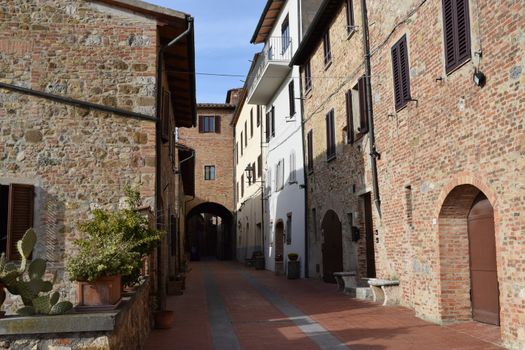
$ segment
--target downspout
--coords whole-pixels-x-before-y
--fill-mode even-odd
[[[368,131],[369,138],[370,156],[373,187],[374,199],[379,215],[381,216],[381,202],[378,183],[377,162],[379,155],[376,148],[375,139],[375,134],[373,112],[371,77],[371,58],[369,42],[368,17],[366,4],[366,0],[361,0],[362,18],[363,43],[365,63],[365,78],[366,92],[369,132]]]
[[[161,196],[161,142],[162,144],[161,135],[161,101],[164,57],[165,51],[175,44],[193,30],[193,17],[189,16],[185,19],[187,19],[188,26],[186,30],[171,41],[166,45],[160,48],[157,59],[157,70],[156,93],[156,117],[157,121],[156,126],[156,191],[155,189],[156,220],[157,228],[162,229],[161,215],[158,211],[160,206]],[[158,286],[160,310],[165,310],[166,306],[166,279],[162,272],[164,271],[162,253],[162,245],[159,245],[157,257],[158,269],[158,279],[157,277]]]
[[[265,229],[264,218],[264,202],[265,188],[265,184],[264,177],[265,173],[262,168],[261,171],[261,227],[261,250],[265,257],[264,246]],[[256,106],[260,112],[260,141],[261,163],[261,167],[264,163],[263,146],[263,137],[264,135],[263,130],[264,126],[263,120],[265,120],[262,109],[262,106]]]
[[[304,224],[305,238],[304,259],[304,274],[305,278],[309,278],[309,241],[308,218],[309,211],[308,210],[308,183],[306,165],[305,127],[303,86],[302,85],[301,72],[299,72],[300,105],[301,115],[301,133],[303,150],[302,151],[303,162],[304,194]],[[301,0],[297,0],[298,12],[298,41],[297,45],[299,48],[299,44],[302,38],[302,18],[301,14],[302,10],[301,5]]]

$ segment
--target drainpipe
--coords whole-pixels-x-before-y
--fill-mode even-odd
[[[264,216],[264,203],[265,185],[264,176],[265,172],[261,168],[261,227],[261,250],[265,257],[264,244],[265,231]],[[260,112],[260,141],[261,163],[261,167],[264,163],[263,144],[264,146],[263,139],[264,135],[263,130],[264,125],[263,120],[265,120],[265,117],[262,112],[262,106],[256,106]]]
[[[161,102],[164,55],[166,51],[193,30],[193,17],[189,16],[187,18],[188,26],[186,30],[167,44],[160,48],[157,59],[157,70],[156,93],[156,117],[157,121],[156,126],[156,188],[155,192],[156,214],[156,220],[157,228],[161,229],[162,224],[160,212],[158,212],[161,200],[161,142],[162,144],[161,135]],[[159,247],[157,256],[158,270],[158,286],[160,310],[165,310],[166,306],[166,276],[164,276],[164,269],[163,265],[164,261],[161,244]]]
[[[378,183],[377,162],[379,155],[376,148],[375,139],[375,134],[373,114],[372,92],[371,81],[371,58],[369,42],[368,17],[366,4],[366,0],[361,0],[362,18],[363,43],[365,63],[365,83],[366,85],[368,121],[369,129],[369,140],[370,154],[373,188],[374,200],[379,214],[381,217],[381,202]]]

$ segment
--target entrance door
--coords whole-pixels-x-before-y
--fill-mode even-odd
[[[279,221],[276,226],[275,233],[275,274],[284,274],[283,256],[284,252],[284,226],[282,221]]]
[[[493,209],[487,198],[481,193],[475,200],[468,217],[468,229],[470,257],[471,290],[472,312],[472,316],[474,320],[485,323],[499,325],[499,289],[497,277],[497,271],[495,241],[494,218]]]
[[[325,215],[322,222],[322,229],[324,238],[324,242],[322,246],[323,262],[323,281],[330,283],[336,283],[335,279],[333,275],[334,272],[339,272],[343,271],[342,231],[341,223],[335,211],[329,210]]]
[[[364,206],[365,231],[366,249],[367,275],[367,277],[372,278],[376,278],[375,255],[374,242],[373,225],[372,212],[371,199],[371,195],[372,194],[368,193],[363,196]]]

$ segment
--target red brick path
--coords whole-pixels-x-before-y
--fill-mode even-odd
[[[310,317],[352,350],[384,350],[388,349],[411,350],[451,349],[476,350],[501,349],[494,344],[499,342],[499,328],[472,322],[443,327],[428,323],[416,318],[411,310],[400,307],[383,307],[370,302],[365,302],[352,299],[336,291],[336,287],[316,280],[287,280],[266,271],[247,270],[239,264],[218,262],[198,262],[191,265],[192,269],[187,278],[187,289],[183,296],[170,297],[168,307],[176,311],[175,326],[169,330],[153,330],[145,349],[159,350],[168,349],[196,350],[213,348],[211,329],[208,318],[206,292],[204,285],[204,271],[211,272],[227,310],[241,349],[318,349],[317,345],[280,311],[259,293],[239,272],[247,271],[272,292],[278,295]]]

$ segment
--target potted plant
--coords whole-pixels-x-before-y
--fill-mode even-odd
[[[298,260],[299,256],[297,253],[289,253],[288,255],[288,259],[291,261],[295,261]]]
[[[161,232],[150,228],[147,219],[136,210],[140,202],[140,197],[138,192],[126,187],[127,200],[128,208],[115,211],[97,209],[93,211],[93,217],[90,221],[79,224],[79,229],[83,234],[83,238],[74,241],[78,249],[76,254],[68,258],[66,267],[70,279],[77,282],[77,289],[78,309],[86,308],[111,309],[117,306],[121,297],[122,284],[127,285],[132,285],[139,282],[142,263],[141,258],[149,253],[160,241]]]
[[[299,255],[296,253],[289,253],[288,255],[287,270],[287,278],[290,279],[299,279],[300,277],[300,262],[298,261]]]

